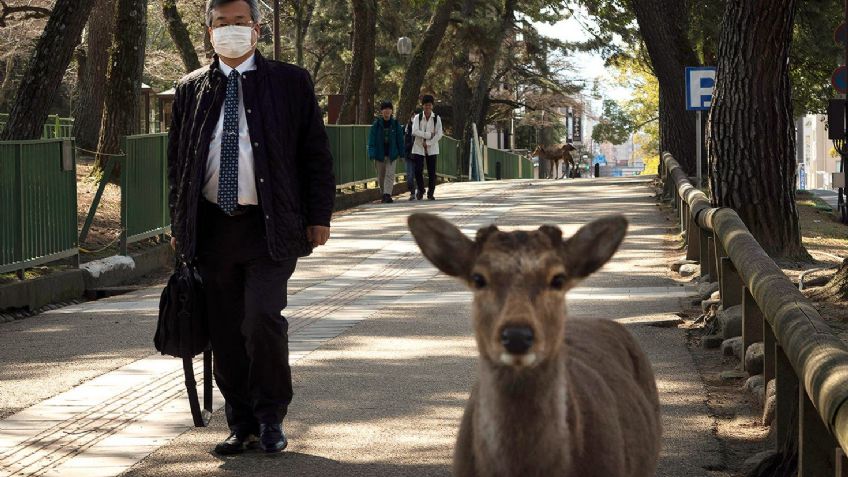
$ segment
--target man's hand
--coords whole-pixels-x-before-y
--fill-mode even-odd
[[[175,249],[176,251],[176,247],[177,241],[176,243],[176,238],[172,236],[170,240],[170,245],[174,251]]]
[[[330,236],[330,227],[320,226],[307,226],[307,238],[311,243],[315,247],[323,245],[327,242]]]
[[[431,131],[430,137],[431,141],[435,136],[435,131],[433,131],[432,133]]]

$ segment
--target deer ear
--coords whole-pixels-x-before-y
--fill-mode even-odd
[[[470,272],[475,254],[474,242],[467,237],[455,226],[449,222],[432,214],[422,213],[417,213],[409,216],[408,223],[411,232],[423,254],[430,262],[440,270],[450,276],[467,277]]]
[[[625,236],[628,224],[627,220],[622,215],[613,215],[598,219],[584,226],[573,236],[562,245],[563,260],[566,268],[566,272],[570,277],[579,278],[584,278],[595,272],[611,258],[618,248]]]

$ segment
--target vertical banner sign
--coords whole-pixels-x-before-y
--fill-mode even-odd
[[[573,142],[576,144],[582,143],[582,116],[575,115],[574,119],[573,128]]]
[[[687,67],[685,72],[686,92],[686,109],[692,111],[696,111],[696,123],[697,145],[696,165],[697,169],[697,185],[699,188],[702,184],[702,152],[703,146],[701,112],[710,109],[715,83],[716,68],[712,67]]]

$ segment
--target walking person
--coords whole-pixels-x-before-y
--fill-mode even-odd
[[[413,135],[416,136],[412,152],[416,165],[417,199],[422,200],[424,188],[423,179],[423,167],[426,161],[428,177],[427,200],[435,200],[434,192],[436,185],[436,162],[439,151],[439,141],[443,135],[443,130],[441,120],[433,111],[434,99],[432,95],[424,95],[422,99],[423,112],[413,117]]]
[[[230,435],[214,448],[217,454],[235,454],[256,443],[265,452],[279,452],[288,446],[282,423],[293,395],[288,355],[288,323],[281,313],[287,302],[287,283],[299,259],[328,241],[335,191],[332,160],[327,136],[309,73],[298,67],[266,59],[255,49],[261,31],[258,0],[207,0],[206,23],[216,55],[211,65],[184,76],[176,89],[168,145],[168,168],[173,239],[171,243],[181,260],[195,262],[204,284],[216,382],[223,395]]]
[[[404,136],[406,171],[406,179],[410,195],[408,200],[415,200],[416,196],[415,175],[415,162],[413,158],[412,153],[415,137],[412,133],[413,121],[415,116],[419,112],[414,110],[410,115],[410,117],[404,128]]]
[[[382,203],[393,203],[392,195],[395,179],[396,160],[403,156],[405,149],[403,131],[398,121],[393,116],[393,104],[389,101],[383,101],[380,105],[380,116],[376,118],[369,131],[368,154],[370,159],[374,162],[378,177],[377,182],[383,193],[382,198]]]

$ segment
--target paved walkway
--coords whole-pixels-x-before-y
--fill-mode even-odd
[[[690,291],[669,279],[665,270],[670,250],[668,222],[658,213],[645,178],[612,178],[596,180],[532,181],[443,185],[436,201],[365,206],[335,219],[331,243],[300,263],[290,285],[289,316],[295,395],[285,426],[291,442],[287,453],[274,457],[253,453],[223,459],[209,451],[227,433],[222,413],[217,412],[209,429],[191,429],[179,360],[151,355],[159,288],[57,310],[0,327],[0,475],[105,476],[286,475],[297,476],[447,476],[456,429],[474,376],[477,353],[469,324],[470,296],[458,283],[436,272],[421,256],[404,223],[409,212],[426,210],[444,215],[469,233],[492,222],[506,229],[556,223],[569,235],[591,218],[614,212],[627,214],[632,226],[623,248],[603,270],[568,295],[571,314],[620,320],[628,324],[653,361],[663,405],[665,437],[659,476],[723,475],[704,470],[721,466],[720,447],[712,435],[713,421],[705,412],[703,390],[679,329],[645,326],[672,318]],[[223,403],[216,394],[216,409]]]
[[[831,206],[834,211],[838,211],[838,192],[834,190],[824,189],[813,189],[809,191],[822,199]]]

